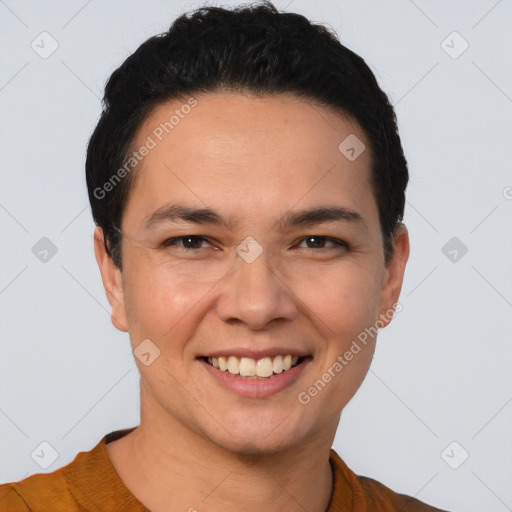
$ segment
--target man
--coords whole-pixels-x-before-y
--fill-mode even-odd
[[[94,247],[115,328],[128,332],[141,376],[141,421],[138,427],[108,434],[92,451],[80,453],[70,465],[46,475],[34,475],[18,483],[0,486],[1,510],[202,511],[258,510],[357,511],[434,511],[438,509],[396,493],[376,481],[355,475],[331,448],[342,410],[363,382],[374,353],[377,330],[389,324],[398,301],[409,250],[408,233],[402,222],[408,173],[391,105],[364,61],[342,45],[330,32],[298,15],[279,13],[271,3],[239,9],[203,8],[177,19],[167,34],[149,39],[114,72],[106,86],[104,111],[89,143],[86,167],[88,190],[95,223]]]

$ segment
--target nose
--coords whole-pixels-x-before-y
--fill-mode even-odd
[[[275,270],[271,266],[264,252],[254,261],[250,263],[237,256],[233,269],[224,278],[216,309],[220,319],[228,323],[243,323],[251,330],[260,330],[274,320],[290,321],[297,317],[297,309],[292,292],[283,281]]]

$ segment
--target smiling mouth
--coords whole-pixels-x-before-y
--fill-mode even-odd
[[[240,358],[236,356],[204,357],[203,360],[210,365],[221,371],[244,378],[257,378],[268,379],[273,376],[289,370],[298,366],[306,360],[310,358],[309,356],[305,357],[293,356],[289,355],[280,355],[273,357],[265,357],[257,360],[245,357]]]

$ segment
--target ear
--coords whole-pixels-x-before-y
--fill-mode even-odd
[[[124,332],[128,332],[128,326],[124,296],[122,273],[109,256],[106,251],[104,241],[104,236],[102,228],[96,227],[94,233],[94,248],[96,259],[101,275],[102,280],[106,295],[111,307],[111,320],[114,326],[119,330]]]
[[[392,314],[398,301],[402,285],[406,265],[409,255],[410,249],[408,232],[406,226],[402,224],[395,229],[393,240],[393,254],[390,262],[384,273],[379,308],[379,317],[382,327],[388,325],[393,318]]]

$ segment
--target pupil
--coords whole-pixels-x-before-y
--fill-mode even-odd
[[[186,247],[191,248],[190,245],[193,248],[197,247],[198,242],[199,244],[199,239],[198,239],[194,237],[187,237],[184,239],[185,245]]]
[[[318,247],[322,245],[322,239],[321,241],[319,237],[309,237],[307,240],[308,245],[314,247]]]

